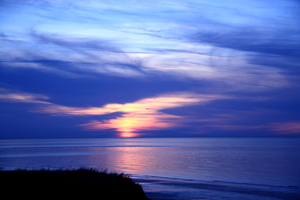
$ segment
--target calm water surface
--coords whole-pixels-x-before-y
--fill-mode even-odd
[[[54,169],[61,168],[69,168],[90,167],[112,171],[122,172],[136,176],[152,176],[205,181],[218,181],[242,183],[287,186],[300,186],[300,139],[229,139],[178,138],[174,139],[166,138],[149,139],[141,138],[133,139],[68,139],[24,140],[0,140],[0,167],[4,169],[29,168],[27,169],[46,168]]]

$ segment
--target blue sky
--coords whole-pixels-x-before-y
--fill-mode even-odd
[[[300,137],[300,48],[300,2],[291,0],[275,0],[271,2],[266,0],[185,0],[146,1],[126,0],[122,1],[72,0],[1,0],[0,5],[0,43],[0,78],[1,138],[56,138],[79,137]]]

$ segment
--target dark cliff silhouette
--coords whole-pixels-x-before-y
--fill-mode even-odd
[[[123,174],[102,172],[92,169],[78,169],[76,170],[24,170],[4,171],[0,171],[2,196],[11,199],[27,199],[25,198],[34,199],[74,199],[72,198],[81,199],[117,200],[121,199],[128,200],[151,200],[146,197],[142,188],[139,184],[133,182],[131,178]]]

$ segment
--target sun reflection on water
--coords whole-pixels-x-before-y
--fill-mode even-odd
[[[120,171],[131,174],[143,174],[146,169],[147,171],[147,166],[151,166],[151,160],[153,160],[153,155],[151,155],[149,147],[118,147],[114,148],[114,155],[109,157],[109,161],[114,167]]]

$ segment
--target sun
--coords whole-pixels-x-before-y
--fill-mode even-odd
[[[125,138],[129,138],[136,137],[140,134],[128,132],[122,132],[124,133],[120,133],[120,137]]]

